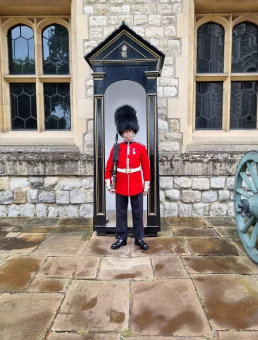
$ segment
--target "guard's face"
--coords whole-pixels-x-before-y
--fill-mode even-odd
[[[130,141],[134,138],[135,134],[133,130],[129,129],[128,129],[124,131],[122,135],[125,140],[125,141],[129,142]]]

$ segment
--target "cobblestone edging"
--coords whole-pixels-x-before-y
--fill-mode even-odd
[[[160,193],[161,215],[162,217],[171,216],[233,216],[234,214],[233,200],[234,190],[234,182],[235,178],[231,176],[226,177],[165,177],[160,177]]]
[[[0,177],[0,217],[6,216],[10,217],[25,216],[30,217],[34,216],[45,217],[82,217],[93,218],[93,177],[82,178],[76,177],[36,177]]]

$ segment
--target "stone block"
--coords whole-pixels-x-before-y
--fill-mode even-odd
[[[151,27],[149,27],[145,29],[145,36],[148,38],[159,38],[164,36],[164,31],[163,27],[153,26]]]
[[[83,179],[82,182],[82,188],[87,189],[92,189],[94,186],[93,182],[93,178],[86,178],[88,179]]]
[[[230,190],[234,190],[235,178],[236,177],[227,177],[226,182],[226,189]]]
[[[31,189],[29,190],[28,191],[28,202],[31,203],[37,203],[38,201],[38,189]]]
[[[144,7],[141,5],[132,5],[131,8],[131,13],[135,15],[143,14],[144,12]]]
[[[224,203],[213,203],[215,204],[211,204],[210,209],[210,216],[226,216],[227,212],[227,205],[226,203],[222,204]]]
[[[160,202],[164,202],[165,198],[165,194],[164,190],[160,190]]]
[[[172,10],[172,9],[171,5],[165,4],[158,4],[157,7],[157,13],[160,14],[171,14]]]
[[[105,16],[91,16],[89,19],[89,26],[91,27],[106,26],[107,24],[107,17]]]
[[[29,203],[22,205],[21,204],[20,211],[20,216],[31,217],[35,215],[35,205],[31,204],[27,204]]]
[[[192,205],[185,204],[179,203],[178,206],[178,215],[180,216],[184,216],[188,217],[192,215]]]
[[[57,184],[59,179],[58,177],[46,177],[44,180],[44,189],[49,190],[53,190]]]
[[[217,201],[217,191],[205,191],[207,192],[203,192],[202,195],[202,202],[207,203],[209,203]]]
[[[178,216],[178,205],[177,203],[163,202],[160,208],[162,218],[163,217],[174,216]]]
[[[58,215],[61,217],[78,217],[79,215],[79,208],[78,206],[70,205],[66,205],[68,206],[63,206],[58,208]]]
[[[56,193],[56,203],[59,204],[69,204],[69,191],[65,191],[57,190]]]
[[[122,14],[130,14],[131,9],[130,6],[131,5],[123,5],[121,6]]]
[[[86,201],[86,195],[85,190],[81,189],[74,189],[76,190],[71,190],[70,193],[70,203],[77,204],[81,203],[85,203]]]
[[[192,205],[192,216],[209,216],[209,204],[200,203],[196,203]]]
[[[168,26],[166,27],[165,28],[165,32],[164,30],[165,36],[171,37],[175,37],[176,35],[176,27],[174,26]]]
[[[163,16],[162,14],[161,19],[161,25],[163,26],[167,26],[172,24],[176,24],[176,22],[177,20],[175,15],[165,16],[165,15]]]
[[[5,217],[7,214],[7,206],[1,205],[0,206],[0,217]]]
[[[58,188],[61,190],[68,190],[70,191],[74,189],[80,189],[82,184],[81,179],[69,178],[65,178],[67,179],[62,179],[59,183]]]
[[[210,181],[210,188],[213,189],[224,189],[225,185],[225,178],[218,177],[216,178],[211,178]]]
[[[94,201],[94,190],[92,189],[90,189],[86,191],[86,202],[89,203],[93,203]]]
[[[44,183],[44,178],[42,177],[29,177],[29,183],[30,187],[35,188],[42,188]]]
[[[181,13],[182,12],[182,8],[181,4],[174,4],[172,8],[172,12],[175,13]]]
[[[8,208],[8,217],[16,217],[20,216],[20,207],[22,206],[18,205],[9,205]]]
[[[0,192],[0,204],[8,204],[13,203],[14,199],[12,190],[8,190]]]
[[[145,3],[144,8],[144,12],[147,14],[151,14],[156,13],[156,5],[152,3]]]
[[[227,215],[229,216],[233,216],[231,217],[235,216],[234,203],[232,202],[228,202],[227,205]]]
[[[41,217],[46,217],[47,215],[47,206],[43,204],[37,204],[36,207],[36,216]]]
[[[169,153],[174,152],[180,152],[180,144],[176,141],[170,142],[172,141],[163,141],[165,142],[160,142],[159,145],[159,151],[160,153],[164,153],[169,152]]]
[[[26,203],[26,198],[27,194],[26,191],[23,191],[19,189],[17,190],[15,190],[14,193],[14,203],[17,204],[22,204]]]
[[[29,186],[29,182],[28,178],[24,177],[20,177],[16,178],[11,178],[10,183],[10,188],[13,190],[27,187]]]
[[[173,178],[171,177],[160,177],[159,179],[160,185],[160,189],[172,189],[173,187]]]
[[[161,21],[161,16],[159,15],[151,14],[153,15],[149,15],[148,19],[148,23],[151,25],[155,26],[159,26]]]
[[[225,201],[229,200],[230,196],[230,192],[227,190],[219,190],[219,201]]]
[[[91,218],[93,217],[93,205],[91,204],[82,204],[80,207],[79,215],[80,217]]]
[[[0,191],[7,190],[9,185],[8,177],[1,177],[0,180]]]
[[[48,217],[55,217],[59,216],[58,213],[59,213],[58,208],[59,207],[55,206],[52,205],[48,207]]]
[[[181,198],[182,202],[187,203],[196,203],[201,201],[201,192],[197,191],[187,190],[183,190],[182,193]]]
[[[39,202],[46,203],[55,203],[55,192],[51,191],[42,191],[39,195]]]
[[[165,198],[170,201],[176,201],[180,200],[180,191],[175,189],[170,189],[172,190],[165,190]]]
[[[158,119],[158,128],[159,132],[164,132],[162,131],[167,132],[168,130],[168,123],[164,120]]]
[[[180,141],[182,137],[182,134],[180,133],[174,132],[170,132],[165,134],[166,139],[173,141]]]
[[[147,15],[143,15],[139,14],[138,16],[137,13],[134,17],[134,25],[141,25],[146,23],[147,21]]]
[[[172,87],[166,86],[168,87],[164,87],[164,96],[169,97],[173,97],[177,96],[178,91],[176,87]]]
[[[174,188],[183,189],[190,188],[192,184],[192,180],[188,177],[178,177],[174,178]]]
[[[207,178],[193,178],[192,181],[192,189],[197,190],[209,190],[209,179]]]

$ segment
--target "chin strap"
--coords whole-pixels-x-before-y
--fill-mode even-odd
[[[116,144],[118,141],[118,133],[116,133],[115,142]]]

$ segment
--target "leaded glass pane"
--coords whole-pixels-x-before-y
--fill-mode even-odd
[[[20,25],[13,28],[8,31],[8,40],[9,62],[9,70],[10,74],[35,74],[35,68],[34,45],[34,35],[33,30],[29,27],[24,25]]]
[[[197,73],[223,73],[224,67],[224,31],[223,27],[215,23],[210,22],[202,25],[198,28],[197,37]]]
[[[31,83],[25,84],[10,84],[11,104],[12,130],[37,130],[37,124],[36,101],[36,85]]]
[[[258,62],[257,47],[258,27],[253,24],[248,22],[244,22],[235,26],[233,30],[232,53],[232,72],[241,73],[253,72],[257,72]]]
[[[222,117],[223,95],[223,82],[196,82],[196,123],[195,125],[196,129],[222,129]]]
[[[56,24],[48,27],[43,31],[42,35],[43,57],[43,70],[44,74],[54,74],[58,75],[65,74],[69,74],[69,42],[68,31],[65,27]]]
[[[257,94],[258,82],[251,81],[249,82],[232,82],[231,87],[231,97],[230,120],[230,129],[256,129],[257,113]]]
[[[71,130],[71,124],[70,101],[70,83],[45,83],[44,86],[44,98],[45,120],[45,130]]]

